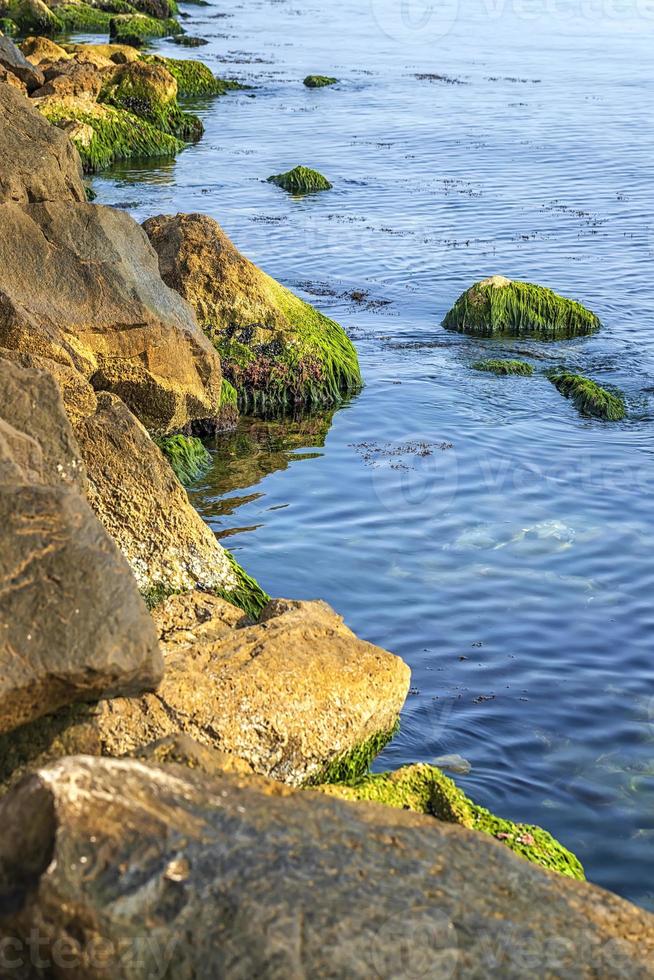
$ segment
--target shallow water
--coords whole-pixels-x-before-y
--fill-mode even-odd
[[[221,442],[214,471],[192,492],[195,505],[251,572],[274,594],[326,598],[360,635],[400,653],[413,668],[413,685],[399,735],[377,767],[458,754],[471,763],[471,773],[454,777],[474,799],[506,817],[543,824],[580,856],[591,879],[654,909],[653,485],[654,329],[652,158],[654,20],[643,5],[524,3],[441,4],[441,21],[399,0],[251,2],[246,5],[189,7],[188,31],[211,39],[195,53],[161,41],[158,48],[175,57],[194,56],[257,87],[201,106],[207,130],[204,140],[171,163],[123,168],[93,182],[101,201],[127,207],[137,216],[194,209],[215,215],[244,253],[345,325],[357,343],[367,388],[338,413],[287,425],[256,423]],[[458,294],[473,281],[494,273],[540,282],[585,302],[601,316],[605,328],[594,338],[550,345],[474,341],[443,331],[439,322]],[[490,352],[527,354],[538,365],[564,361],[626,391],[631,417],[620,425],[583,420],[544,378],[497,378],[472,372],[470,362]],[[296,200],[263,180],[300,163],[318,168],[335,183],[332,192]],[[309,71],[341,77],[336,88],[308,91],[300,82]],[[459,81],[418,79],[434,72]]]

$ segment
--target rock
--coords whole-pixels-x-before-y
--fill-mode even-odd
[[[0,226],[0,346],[32,352],[75,368],[99,390],[113,391],[121,397],[149,429],[162,434],[182,428],[196,418],[212,417],[219,409],[221,394],[220,359],[199,329],[189,306],[160,280],[156,256],[141,228],[125,212],[89,204],[68,205],[56,203],[24,206],[5,205]]]
[[[179,292],[193,307],[200,323],[220,354],[225,375],[237,390],[241,407],[258,410],[302,404],[314,405],[336,403],[361,384],[356,351],[341,327],[298,298],[241,255],[214,220],[201,214],[148,218],[144,227],[159,256],[159,267],[164,281]]]
[[[0,66],[15,75],[27,88],[29,93],[43,85],[44,80],[42,72],[28,61],[10,38],[0,35]],[[3,99],[0,106],[4,116],[9,110]],[[18,108],[9,103],[14,112],[18,113]]]
[[[316,171],[303,166],[299,166],[286,173],[270,176],[268,182],[273,183],[287,191],[294,194],[304,194],[331,189],[332,185],[323,175]]]
[[[178,35],[171,38],[170,41],[180,46],[193,48],[207,45],[210,42],[206,39],[201,37],[188,35]]]
[[[532,365],[523,361],[511,359],[485,359],[473,363],[472,368],[477,371],[493,373],[499,376],[515,375],[530,376],[534,375],[534,369]]]
[[[353,979],[422,977],[473,980],[494,973],[509,980],[534,976],[578,980],[600,977],[624,980],[649,977],[654,949],[654,916],[598,888],[544,872],[480,834],[421,815],[368,804],[353,805],[316,794],[294,791],[268,780],[234,774],[210,776],[178,766],[73,757],[36,772],[0,804],[0,895],[2,947],[28,964],[35,945],[47,975],[73,974],[78,980],[131,980],[166,975],[177,978],[262,978],[328,977]]]
[[[63,97],[72,96],[80,96],[94,101],[100,93],[103,82],[102,74],[95,66],[88,64],[81,64],[73,60],[69,59],[58,63],[45,71],[45,84],[33,92],[32,97],[36,99],[51,96]]]
[[[77,55],[91,61],[100,60],[99,67],[103,67],[107,60],[113,64],[122,64],[139,60],[141,54],[131,46],[115,44],[67,44],[65,50],[72,54]]]
[[[567,398],[571,399],[581,414],[592,417],[609,421],[619,421],[624,419],[626,415],[626,407],[623,395],[619,392],[609,392],[591,379],[559,368],[554,368],[547,372],[547,376],[561,394]]]
[[[360,775],[391,735],[408,689],[409,669],[399,658],[357,638],[324,602],[271,602],[256,625],[238,609],[218,597],[194,593],[169,598],[153,611],[162,639],[165,666],[164,679],[156,694],[104,700],[92,708],[76,706],[27,727],[0,742],[0,786],[6,788],[18,780],[26,768],[47,763],[62,755],[81,754],[120,756],[137,754],[153,742],[183,734],[205,746],[245,761],[255,771],[297,786],[326,777],[346,771]]]
[[[27,98],[27,87],[15,74],[0,66],[0,83],[4,83],[11,86]]]
[[[19,203],[60,200],[65,201],[85,201],[86,197],[78,154],[66,136],[48,123],[23,96],[9,86],[0,86],[0,204],[12,201]],[[11,263],[15,266],[22,264],[22,253],[17,250],[13,241]],[[4,270],[0,265],[0,293],[3,288]],[[4,217],[0,225],[0,239],[3,235]],[[5,305],[0,296],[0,310]],[[4,316],[0,312],[0,324]]]
[[[146,63],[162,65],[174,76],[178,84],[178,94],[191,96],[196,95],[222,95],[231,90],[236,90],[245,88],[236,81],[216,78],[208,67],[199,61],[191,59],[179,59],[169,58],[158,55],[142,55],[143,59]]]
[[[333,77],[321,75],[307,75],[302,83],[307,87],[312,88],[316,88],[330,86],[336,84],[339,80]]]
[[[72,702],[120,694],[134,694],[155,687],[161,676],[161,659],[156,634],[126,564],[80,494],[86,480],[78,449],[54,379],[34,366],[29,357],[3,353],[0,363],[0,513],[4,544],[0,550],[0,733],[6,733]]]
[[[91,173],[104,169],[116,161],[140,158],[173,157],[184,148],[184,143],[175,137],[158,129],[146,120],[138,117],[131,112],[108,105],[97,104],[85,98],[69,96],[47,98],[40,101],[39,110],[53,125],[66,129],[76,124],[93,129],[92,141],[75,142],[85,171]]]
[[[153,743],[136,752],[133,757],[157,764],[176,764],[200,771],[210,776],[219,776],[226,772],[244,775],[254,775],[251,766],[244,760],[209,748],[184,735],[173,735]]]
[[[113,395],[98,394],[97,411],[76,423],[75,431],[89,476],[89,501],[105,527],[129,562],[140,589],[143,593],[185,591],[196,587],[229,592],[238,589],[238,577],[227,554],[217,541],[214,534],[191,505],[183,488],[160,451],[125,405]]]
[[[10,18],[17,26],[20,33],[52,34],[60,30],[62,25],[55,13],[41,0],[0,0],[0,16]]]
[[[493,276],[474,285],[461,295],[443,321],[444,328],[469,334],[487,336],[527,336],[545,340],[567,338],[591,334],[600,328],[600,322],[597,316],[575,301],[561,297],[547,288],[523,282],[513,281],[501,276]]]
[[[512,822],[496,816],[484,808],[473,803],[453,781],[432,765],[416,764],[402,767],[394,772],[367,774],[362,778],[346,784],[328,784],[318,787],[321,791],[344,800],[376,802],[392,807],[431,815],[435,819],[457,824],[490,835],[527,860],[571,878],[584,880],[583,867],[577,858],[545,830],[536,826]]]
[[[176,4],[171,4],[169,0],[131,0],[132,6],[138,11],[152,18],[163,20],[169,19],[176,11]]]
[[[163,65],[154,63],[132,62],[117,68],[105,86],[101,101],[132,113],[146,120],[158,129],[187,141],[196,140],[201,137],[204,129],[203,125],[197,116],[182,111],[177,102],[177,94],[178,88],[176,79]]]
[[[87,3],[82,0],[65,0],[65,2],[56,2],[56,14],[60,23],[59,32],[67,34],[80,32],[84,33],[99,34],[108,32],[113,14],[92,3]]]
[[[50,64],[69,59],[72,56],[66,52],[64,48],[47,37],[37,36],[29,36],[20,45],[20,49],[30,63],[37,66],[46,63]]]
[[[176,35],[184,32],[179,23],[174,17],[163,20],[140,14],[125,14],[111,18],[109,26],[110,39],[115,43],[140,47],[149,39]]]

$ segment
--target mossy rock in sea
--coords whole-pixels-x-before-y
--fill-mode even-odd
[[[336,84],[339,80],[333,77],[321,75],[307,75],[302,83],[307,87],[312,88],[318,88],[330,86]]]
[[[356,350],[340,325],[322,314],[266,274],[241,254],[214,220],[202,214],[179,215],[149,218],[143,225],[159,257],[159,268],[165,282],[180,293],[192,306],[200,324],[220,354],[224,375],[238,391],[240,408],[244,411],[265,415],[301,406],[326,406],[342,402],[346,395],[362,386]]]
[[[57,16],[61,23],[61,31],[65,33],[73,32],[96,33],[105,33],[109,32],[111,20],[115,15],[111,12],[84,2],[75,2],[68,0],[68,2],[58,5],[56,9]]]
[[[178,85],[174,76],[162,65],[135,61],[118,67],[104,85],[98,101],[130,112],[148,122],[157,129],[188,142],[198,141],[205,130],[198,116],[182,111],[177,102]]]
[[[79,151],[84,170],[90,173],[102,170],[117,161],[135,158],[172,157],[184,148],[185,144],[175,137],[156,128],[146,121],[125,110],[92,102],[89,98],[71,97],[48,97],[39,103],[39,111],[52,123],[65,131]]]
[[[16,34],[51,35],[61,31],[63,27],[62,21],[53,10],[41,0],[0,0],[0,29],[6,36],[15,36]],[[6,28],[1,25],[6,24]]]
[[[156,55],[143,55],[142,60],[149,64],[156,64],[164,66],[176,80],[178,85],[178,95],[183,96],[210,95],[222,95],[229,91],[246,88],[235,80],[216,78],[208,67],[200,61],[191,59],[177,59]]]
[[[319,172],[303,166],[297,166],[292,170],[282,174],[270,176],[267,180],[293,194],[306,194],[331,189],[333,185]]]
[[[526,362],[513,359],[487,359],[474,362],[471,367],[477,371],[492,373],[499,376],[517,375],[522,376],[531,376],[535,373],[533,366]]]
[[[626,407],[624,399],[621,393],[608,391],[589,378],[560,369],[554,368],[547,372],[547,377],[555,386],[560,393],[571,400],[582,414],[596,418],[611,421],[619,421],[624,419],[626,415]]]
[[[181,34],[170,38],[171,42],[177,45],[190,48],[196,48],[208,45],[209,41],[203,37]]]
[[[440,820],[482,832],[496,838],[517,854],[538,865],[572,878],[585,881],[583,866],[577,858],[545,830],[536,826],[514,822],[498,817],[472,802],[454,782],[435,767],[425,764],[417,764],[400,768],[394,772],[366,775],[363,779],[337,784],[327,784],[316,787],[319,791],[345,800],[375,802],[392,807],[431,815]]]
[[[178,434],[155,439],[156,443],[167,459],[180,482],[184,485],[190,485],[211,467],[212,457],[199,438]]]
[[[183,33],[183,29],[177,20],[170,18],[162,20],[139,14],[117,16],[112,18],[109,25],[109,32],[111,40],[119,44],[125,44],[140,48],[149,38],[159,38]]]
[[[546,340],[571,338],[591,334],[600,328],[600,322],[597,316],[577,302],[559,296],[548,288],[524,282],[513,281],[501,276],[493,276],[474,285],[460,296],[443,321],[444,328],[472,335],[491,336],[526,336]]]

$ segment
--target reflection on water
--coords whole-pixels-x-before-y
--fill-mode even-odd
[[[333,417],[265,424],[248,420],[216,446],[214,469],[192,494],[197,508],[269,592],[328,600],[359,634],[400,654],[412,666],[413,682],[400,733],[378,765],[461,755],[471,768],[454,776],[476,800],[508,818],[544,824],[582,858],[591,879],[654,908],[654,827],[654,481],[652,423],[654,412],[654,221],[652,187],[654,88],[651,83],[654,25],[641,4],[449,3],[431,6],[440,16],[402,20],[399,0],[284,3],[252,0],[220,18],[216,6],[190,7],[193,32],[211,40],[199,53],[217,71],[253,85],[202,108],[206,137],[172,162],[126,166],[93,182],[101,200],[121,204],[141,219],[151,214],[198,210],[215,216],[244,253],[346,326],[357,343],[367,388]],[[475,280],[498,273],[547,285],[586,303],[602,318],[604,328],[593,337],[548,345],[472,339],[445,332],[439,322],[458,295]],[[630,418],[617,426],[582,418],[540,372],[562,362],[625,390]],[[320,169],[335,185],[329,193],[294,199],[265,180],[299,163]],[[529,358],[537,370],[532,379],[487,377],[470,369],[476,359],[504,355]],[[301,79],[316,71],[341,79],[332,89],[306,90]]]

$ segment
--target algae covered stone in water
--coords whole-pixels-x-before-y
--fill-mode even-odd
[[[304,194],[331,189],[332,185],[324,176],[317,171],[303,166],[297,166],[292,170],[282,174],[273,175],[268,178],[268,182],[273,183],[291,193],[298,194]]]
[[[444,328],[472,335],[489,336],[527,336],[545,340],[563,339],[591,334],[600,328],[600,321],[596,315],[577,302],[560,296],[548,288],[524,282],[513,281],[501,276],[494,276],[475,284],[463,293],[443,321]]]
[[[620,393],[613,393],[608,391],[591,379],[566,371],[553,369],[546,374],[560,393],[571,400],[582,414],[609,421],[619,421],[625,418],[626,412],[625,400]]]

